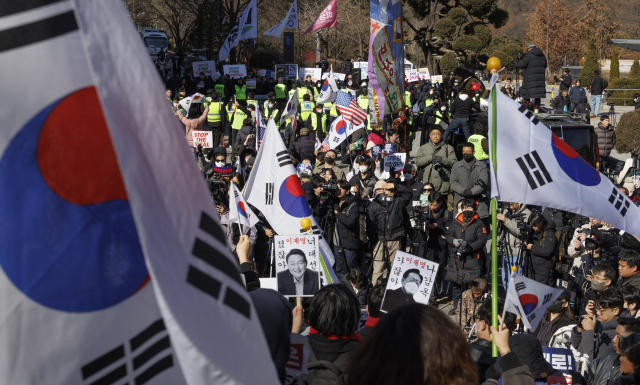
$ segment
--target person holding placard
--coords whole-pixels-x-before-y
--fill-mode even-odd
[[[180,114],[177,115],[179,119],[185,126],[185,136],[188,142],[189,146],[193,147],[193,142],[192,131],[202,131],[202,124],[206,119],[209,111],[209,107],[208,102],[204,111],[200,117],[196,118],[190,119]]]
[[[311,270],[307,268],[307,258],[304,252],[298,249],[291,249],[286,258],[287,270],[282,271],[277,274],[278,287],[278,291],[285,296],[311,296],[318,292],[319,288],[318,272]]]

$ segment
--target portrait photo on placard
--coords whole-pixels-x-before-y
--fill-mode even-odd
[[[318,237],[317,235],[298,235],[294,236],[274,236],[275,248],[276,272],[278,292],[287,297],[311,297],[320,290],[321,279],[320,275]]]
[[[428,304],[431,293],[432,292],[438,269],[438,264],[428,260],[411,255],[405,252],[397,251],[390,273],[381,307],[381,311],[388,312],[405,304],[412,303],[419,303]]]

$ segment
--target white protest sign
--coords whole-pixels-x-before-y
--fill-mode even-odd
[[[366,61],[354,61],[353,66],[353,68],[362,68],[367,69],[368,67],[368,62]]]
[[[405,78],[406,78],[408,82],[415,82],[419,80],[418,70],[410,70],[409,71],[405,71]]]
[[[267,70],[265,69],[260,69],[262,70],[258,70],[258,75],[262,77],[265,76],[266,76]]]
[[[256,89],[256,80],[254,79],[249,79],[245,82],[247,89]]]
[[[242,78],[246,76],[247,75],[246,70],[246,66],[242,64],[237,64],[233,65],[223,65],[224,72],[227,76],[228,74],[230,78]]]
[[[424,304],[428,304],[438,270],[439,264],[422,258],[417,257],[401,251],[397,251],[393,262],[381,307],[381,311],[386,313],[407,303],[411,303],[415,302]]]
[[[334,71],[333,75],[335,76],[333,77],[342,81],[345,79],[346,75],[347,74],[341,73],[335,73]],[[329,73],[323,73],[321,79],[325,79],[328,77]]]
[[[202,145],[202,147],[207,148],[211,148],[213,147],[212,142],[212,132],[210,131],[192,131],[193,145],[197,147],[198,145]]]
[[[384,171],[389,172],[391,166],[396,170],[404,167],[405,162],[406,158],[406,153],[396,153],[387,155],[383,158],[384,160]]]
[[[296,333],[291,333],[291,351],[289,359],[285,366],[287,376],[286,379],[285,384],[293,384],[297,383],[296,378],[302,374],[307,374],[307,366],[310,350],[307,337]]]
[[[430,74],[428,68],[420,68],[418,71],[419,78],[422,79],[428,79],[430,78]]]
[[[321,282],[318,245],[319,241],[317,235],[297,235],[293,236],[274,236],[275,246],[276,273],[278,286],[278,291],[286,297],[311,297],[319,290]],[[303,286],[299,288],[294,281],[298,281],[302,278]]]
[[[193,72],[195,76],[199,76],[200,73],[204,73],[206,77],[212,75],[217,72],[216,66],[216,62],[214,61],[202,61],[200,62],[193,62],[192,64]]]
[[[276,71],[276,75],[279,71],[283,71],[285,80],[297,80],[298,76],[298,65],[296,64],[276,64],[275,69]]]
[[[305,80],[307,76],[311,76],[311,81],[315,82],[321,78],[322,73],[322,69],[320,68],[308,68],[302,67],[304,68],[299,68],[299,80]]]
[[[211,77],[213,81],[215,81],[222,76],[221,75],[219,72],[215,72]]]
[[[432,84],[441,83],[443,82],[443,76],[441,75],[433,75],[432,77],[431,75],[431,80]]]

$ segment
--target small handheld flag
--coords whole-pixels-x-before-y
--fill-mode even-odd
[[[254,214],[245,200],[242,194],[234,183],[231,183],[231,192],[229,200],[229,222],[236,222],[241,225],[252,227],[259,222],[258,216]]]
[[[532,331],[535,331],[546,310],[553,302],[565,289],[556,289],[520,275],[513,271],[511,275],[510,281],[505,302],[504,310],[520,316],[526,328]]]

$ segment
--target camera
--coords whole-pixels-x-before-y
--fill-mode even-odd
[[[433,163],[433,169],[437,172],[439,172],[442,168],[442,167],[441,163]]]
[[[460,244],[456,252],[456,254],[460,259],[462,256],[462,255],[465,251],[468,245],[468,242],[463,240]]]
[[[601,227],[601,225],[597,226],[594,225],[591,232],[590,237],[585,239],[585,248],[588,250],[601,250],[600,254],[602,255],[602,251],[607,251],[612,252],[615,256],[620,252],[619,248],[621,241],[620,235],[616,233],[611,231],[599,230]]]
[[[392,196],[384,194],[380,195],[379,201],[384,207],[388,207],[391,203],[393,200],[393,196]]]
[[[319,195],[319,199],[321,202],[332,203],[334,202],[332,202],[335,198],[335,193],[337,190],[337,185],[335,180],[330,180],[328,181],[322,185],[322,190]]]

